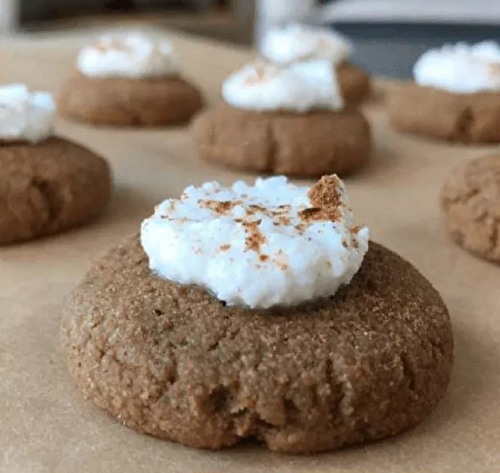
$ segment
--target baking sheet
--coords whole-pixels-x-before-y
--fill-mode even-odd
[[[376,99],[365,108],[373,125],[376,149],[370,166],[346,182],[358,222],[369,225],[374,239],[395,250],[416,265],[440,291],[451,312],[456,340],[456,362],[448,395],[428,420],[413,430],[389,440],[310,457],[284,456],[268,452],[265,448],[247,444],[219,452],[197,451],[135,433],[110,419],[79,394],[67,374],[58,339],[60,312],[64,299],[82,277],[91,260],[130,233],[138,230],[140,221],[151,213],[154,205],[166,197],[177,196],[185,186],[215,179],[227,184],[240,177],[253,179],[248,175],[228,171],[202,163],[197,157],[186,129],[148,131],[99,129],[59,121],[57,133],[88,146],[108,159],[114,168],[115,195],[106,215],[93,225],[61,235],[0,249],[0,473],[28,472],[123,473],[143,471],[176,473],[275,472],[368,472],[373,473],[500,472],[500,268],[475,258],[453,245],[445,234],[438,205],[439,187],[453,165],[497,148],[451,146],[398,135],[389,129],[383,108],[384,97],[396,84],[379,82]],[[55,92],[72,68],[77,49],[88,40],[89,34],[63,33],[0,41],[0,82],[24,81],[31,86]],[[217,100],[219,86],[224,77],[251,57],[251,52],[203,40],[173,36],[187,76],[200,85],[212,104]]]

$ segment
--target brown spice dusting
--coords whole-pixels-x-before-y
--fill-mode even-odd
[[[303,223],[301,223],[295,226],[295,228],[301,233],[305,231],[307,227],[307,225]]]
[[[340,218],[339,208],[342,203],[340,193],[336,190],[340,185],[340,181],[335,175],[322,177],[308,192],[308,196],[312,204],[312,208],[306,208],[298,213],[300,219],[304,220],[305,222],[310,223],[317,221],[334,221]]]
[[[287,271],[288,269],[288,265],[284,263],[278,262],[276,262],[276,265],[283,271]]]
[[[231,245],[229,244],[224,244],[220,246],[220,250],[223,251],[228,251],[231,247]]]
[[[309,190],[308,195],[309,198],[314,207],[337,207],[342,203],[337,188],[341,185],[339,180],[336,176],[332,175],[330,176],[324,176]]]
[[[242,204],[242,201],[226,201],[206,200],[200,199],[198,202],[200,205],[213,211],[220,215],[224,215],[226,214],[235,207]]]
[[[266,75],[269,77],[276,74],[279,70],[278,66],[273,66],[268,63],[264,62],[260,62],[254,65],[255,74],[254,74],[247,78],[246,84],[250,85],[254,85],[267,80]]]
[[[265,237],[260,231],[258,227],[262,221],[260,219],[255,221],[245,222],[242,223],[243,227],[247,230],[246,245],[246,249],[251,250],[256,252],[260,252],[260,248],[266,241]]]
[[[257,211],[264,212],[266,211],[265,207],[259,205],[253,204],[248,207],[252,210]]]
[[[337,207],[327,207],[323,208],[315,207],[311,207],[303,210],[299,212],[299,218],[309,223],[317,221],[334,221],[338,219],[340,215]]]
[[[265,207],[261,205],[251,204],[246,210],[247,215],[252,216],[257,212],[261,213],[273,219],[278,218],[290,210],[290,205],[280,205],[279,207],[271,209]]]
[[[278,218],[278,222],[279,224],[287,226],[291,224],[291,221],[289,217],[285,216],[279,216]]]
[[[130,47],[121,41],[116,39],[114,39],[108,42],[100,42],[95,44],[94,48],[102,52],[106,52],[113,49],[118,51],[129,52],[131,51]]]

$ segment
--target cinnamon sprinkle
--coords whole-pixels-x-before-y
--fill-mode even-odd
[[[249,222],[242,222],[243,227],[247,230],[246,245],[246,249],[249,250],[254,251],[259,253],[262,245],[265,244],[266,240],[265,236],[260,232],[259,227],[261,220],[257,220]]]
[[[335,176],[324,176],[308,191],[308,196],[314,207],[338,207],[341,203],[341,199],[337,189],[340,185],[339,179]]]
[[[317,207],[311,207],[303,210],[299,212],[299,217],[306,222],[325,221],[335,221],[340,217],[338,208],[332,207],[327,207],[323,208]]]
[[[324,176],[309,190],[308,195],[313,207],[305,209],[299,212],[299,217],[306,222],[325,221],[334,221],[340,218],[339,208],[342,203],[341,196],[337,189],[340,185],[339,179],[335,176]]]
[[[242,201],[238,200],[239,201],[228,201],[206,200],[200,199],[198,202],[200,205],[214,211],[215,212],[220,215],[225,215],[235,207],[242,204]]]
[[[119,51],[127,52],[131,52],[131,48],[119,40],[113,39],[108,43],[104,42],[100,42],[94,45],[94,48],[102,52],[106,52],[113,49]]]

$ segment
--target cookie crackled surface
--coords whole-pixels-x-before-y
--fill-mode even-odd
[[[455,242],[473,254],[496,263],[500,264],[500,154],[496,153],[479,157],[455,168],[445,181],[441,193],[441,202],[449,235]]]
[[[310,231],[328,228],[350,247],[347,254],[362,256],[351,277],[317,297],[305,293],[293,303],[253,304],[235,298],[236,288],[224,300],[212,281],[187,283],[157,267],[151,255],[173,251],[167,237],[159,233],[166,244],[144,249],[145,228],[118,245],[94,265],[72,295],[63,313],[61,337],[71,375],[85,395],[115,418],[138,431],[193,447],[215,449],[235,444],[247,437],[255,437],[276,452],[310,453],[386,437],[417,425],[432,411],[447,390],[453,359],[453,339],[448,312],[436,289],[410,264],[375,242],[363,247],[363,227],[355,227],[352,221],[342,223],[349,234],[335,230],[343,204],[339,180],[333,177],[324,179],[304,195],[291,185],[277,193],[290,202],[265,202],[265,193],[259,192],[260,205],[252,201],[252,186],[240,190],[245,214],[251,205],[267,206],[255,223],[270,240],[276,234],[264,231],[267,224],[263,215],[272,208],[287,204],[301,212],[319,214]],[[193,190],[186,192],[187,199],[169,202],[170,214],[161,204],[155,213],[169,219],[201,220],[201,215],[229,226],[235,239],[217,245],[238,244],[247,263],[235,260],[234,265],[252,264],[272,246],[252,237],[255,228],[247,225],[252,216],[237,223],[226,215],[227,207],[235,207],[230,188],[192,200]],[[209,267],[208,261],[220,257],[208,244],[196,247],[201,274]],[[270,220],[295,234],[299,218],[289,211],[286,220]],[[323,279],[312,281],[304,268],[304,287],[319,285]],[[175,224],[167,230],[189,239],[189,235]],[[199,202],[200,213],[189,210],[187,203]],[[337,281],[339,273],[332,264],[330,278]],[[203,206],[208,201],[218,201],[208,209]]]

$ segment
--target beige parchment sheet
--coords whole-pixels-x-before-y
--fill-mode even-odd
[[[456,362],[448,395],[427,422],[407,433],[378,443],[310,457],[281,456],[254,445],[245,445],[219,452],[197,451],[137,434],[110,419],[78,393],[67,374],[58,339],[60,309],[68,293],[77,284],[92,259],[130,233],[138,230],[140,221],[151,213],[154,205],[166,197],[177,196],[185,186],[215,179],[227,184],[238,178],[253,178],[208,165],[198,160],[187,129],[145,131],[100,129],[59,121],[56,132],[86,145],[108,159],[114,168],[115,190],[113,201],[104,217],[92,225],[62,235],[0,249],[0,473],[133,473],[141,471],[175,473],[280,472],[461,473],[500,472],[500,268],[474,258],[452,244],[444,232],[438,201],[440,185],[453,166],[475,156],[495,150],[495,146],[465,148],[400,136],[389,129],[384,110],[384,98],[396,84],[379,82],[376,99],[365,107],[374,129],[375,149],[371,166],[346,181],[358,222],[369,225],[374,239],[395,250],[416,265],[440,291],[451,312],[456,340]],[[22,81],[34,88],[56,91],[71,70],[77,50],[89,37],[69,32],[0,42],[0,83]],[[212,105],[217,99],[220,84],[224,77],[251,57],[252,52],[202,40],[175,35],[174,41],[183,62],[186,75],[201,86]]]

